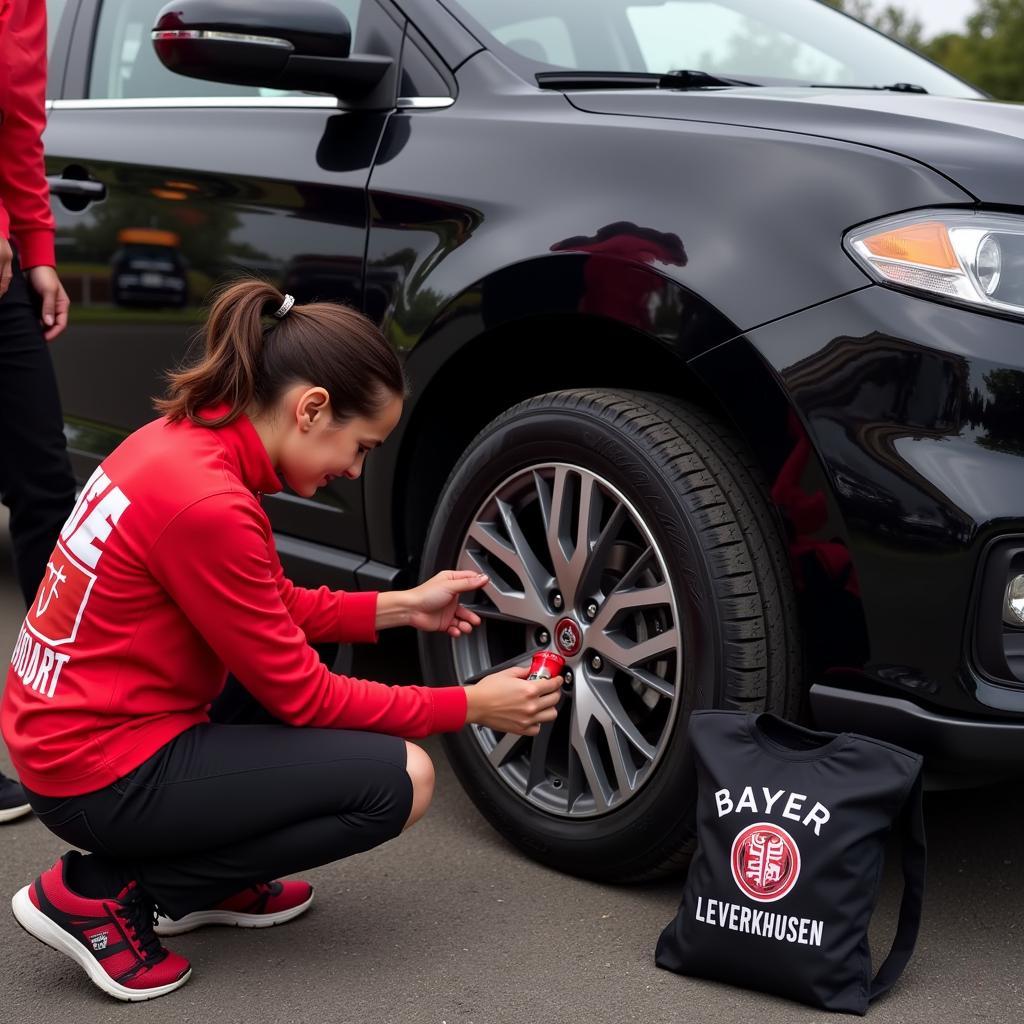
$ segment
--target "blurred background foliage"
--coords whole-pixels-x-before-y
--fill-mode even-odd
[[[1024,102],[1024,0],[979,0],[963,31],[927,37],[922,22],[897,4],[880,3],[875,0],[821,0],[874,27],[924,55],[997,99]]]

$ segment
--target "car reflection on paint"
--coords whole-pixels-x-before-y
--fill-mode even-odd
[[[111,263],[111,291],[114,303],[121,306],[184,307],[188,301],[188,284],[186,263],[180,251],[180,237],[175,232],[150,228],[125,228],[118,233],[119,248],[114,253]]]

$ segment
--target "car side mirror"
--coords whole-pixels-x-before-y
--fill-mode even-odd
[[[345,99],[367,95],[382,79],[392,64],[391,58],[374,55],[350,55],[352,36],[349,20],[336,6],[323,0],[288,0],[284,3],[255,2],[251,0],[173,0],[160,10],[151,38],[158,58],[169,70],[193,78],[234,84],[327,93]]]

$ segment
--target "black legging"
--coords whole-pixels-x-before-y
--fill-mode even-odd
[[[100,791],[72,798],[50,798],[29,793],[30,803],[45,825],[66,842],[92,852],[79,863],[81,887],[106,889],[86,896],[112,896],[133,877],[164,913],[174,918],[216,903],[250,885],[319,866],[377,846],[399,834],[412,811],[413,787],[406,770],[406,742],[393,736],[356,731],[208,723],[187,730],[128,775]]]

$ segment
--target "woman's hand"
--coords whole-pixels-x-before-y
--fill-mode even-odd
[[[446,632],[454,638],[470,633],[473,627],[482,624],[479,616],[460,604],[460,596],[475,591],[487,584],[489,578],[485,575],[469,571],[443,571],[407,593],[411,601],[409,624],[420,630],[430,632]]]
[[[7,239],[0,235],[0,298],[6,293],[12,280],[13,268],[13,250]]]
[[[63,332],[67,324],[70,301],[55,269],[49,266],[35,266],[26,271],[26,276],[32,288],[41,298],[41,322],[46,342],[50,342]]]
[[[528,681],[529,668],[513,667],[487,676],[476,684],[466,687],[467,703],[467,724],[481,724],[498,731],[532,736],[538,734],[543,724],[556,720],[557,706],[561,698],[562,676]]]

